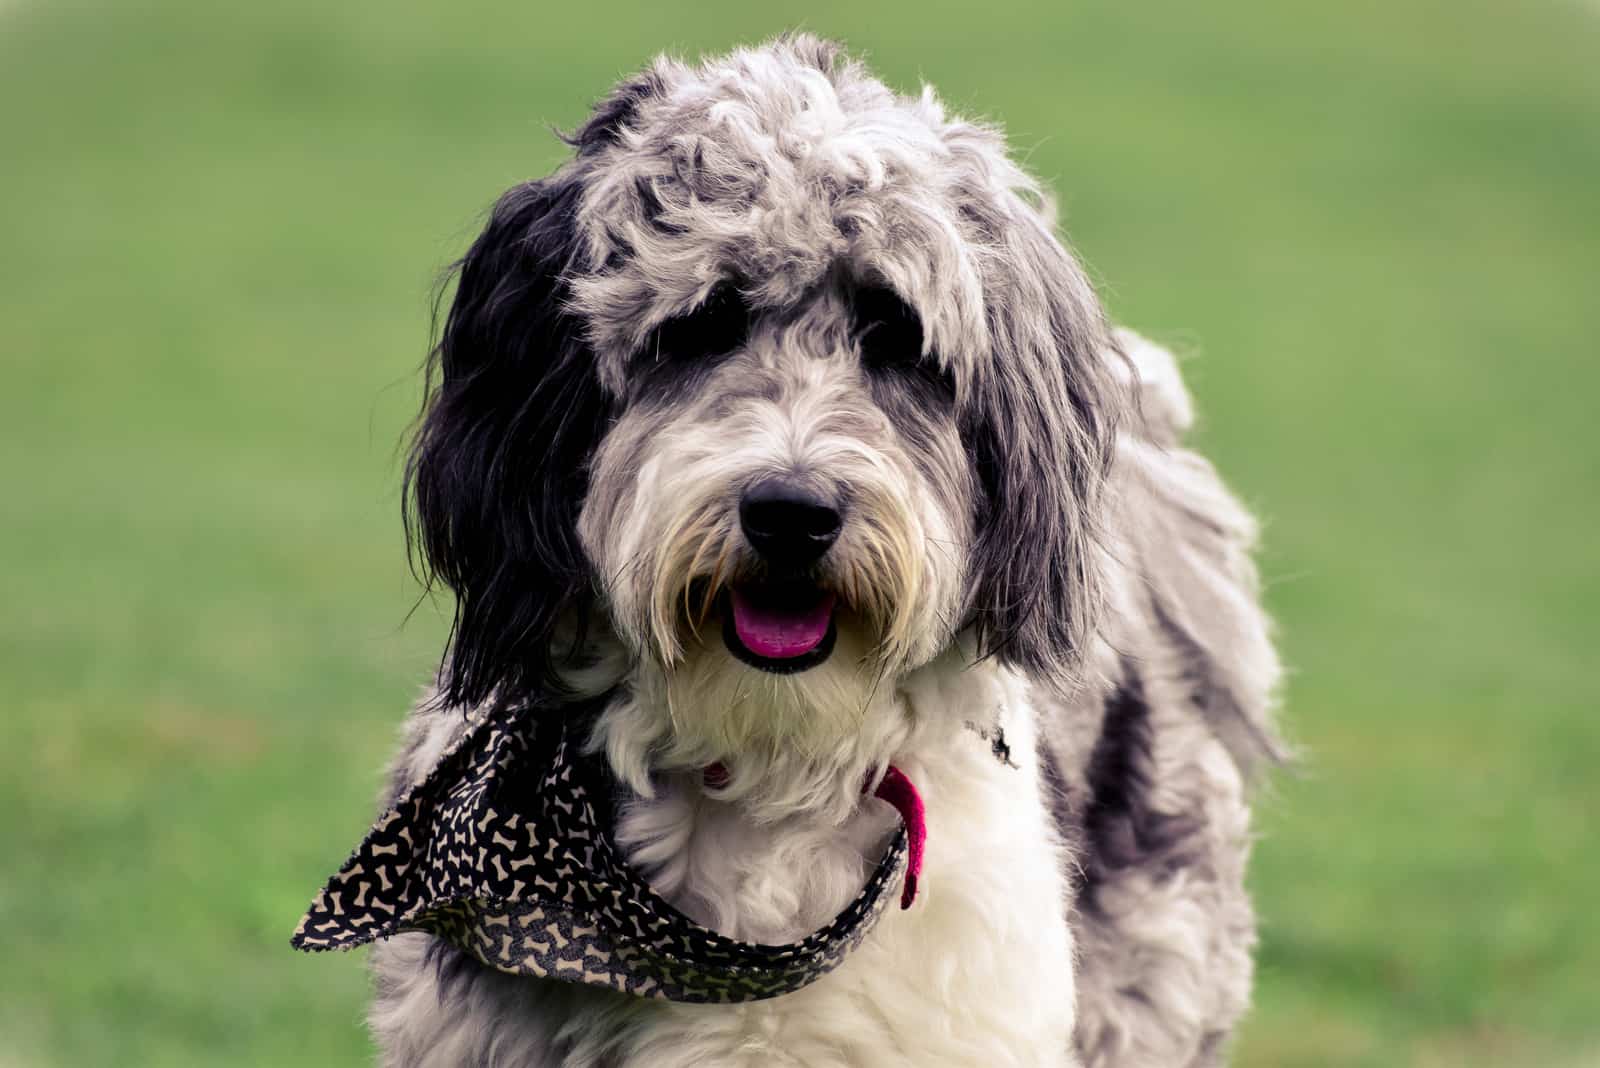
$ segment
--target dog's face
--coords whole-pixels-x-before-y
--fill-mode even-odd
[[[1090,286],[1051,232],[1038,193],[991,130],[946,117],[931,93],[899,98],[825,44],[799,36],[692,68],[664,60],[618,88],[574,137],[575,159],[553,176],[509,191],[463,263],[410,468],[416,532],[431,566],[459,595],[445,694],[458,703],[536,699],[553,691],[572,656],[579,618],[621,642],[636,686],[658,690],[679,740],[708,754],[805,738],[822,745],[851,728],[877,688],[937,657],[967,632],[973,650],[1054,678],[1073,669],[1095,606],[1094,517],[1112,430],[1108,339]]]

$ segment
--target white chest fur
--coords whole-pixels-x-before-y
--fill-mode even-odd
[[[1043,798],[1026,687],[1003,672],[982,668],[960,674],[924,672],[903,694],[914,716],[938,727],[914,731],[915,751],[894,754],[893,761],[918,786],[926,805],[928,840],[920,894],[908,911],[894,905],[840,969],[796,994],[732,1008],[654,1003],[628,1016],[620,1066],[735,1068],[776,1065],[921,1066],[1060,1066],[1070,1064],[1074,998],[1071,938],[1066,924],[1064,858]],[[790,941],[831,918],[857,891],[895,816],[886,804],[868,799],[856,819],[841,829],[749,825],[732,806],[677,795],[639,806],[625,818],[621,833],[664,894],[696,918],[744,939]],[[1011,752],[1008,763],[996,757],[989,741],[961,722],[994,723],[998,711]]]
[[[897,696],[913,724],[889,759],[916,784],[925,802],[928,836],[920,893],[908,911],[894,902],[858,949],[835,971],[793,995],[736,1006],[692,1005],[628,998],[587,987],[532,981],[476,967],[448,972],[427,962],[429,935],[403,934],[373,947],[372,960],[378,988],[370,1021],[387,1066],[443,1068],[469,1064],[507,1068],[972,1068],[1068,1068],[1074,1064],[1074,948],[1067,924],[1067,862],[1043,796],[1028,689],[1019,679],[990,665],[963,671],[931,666],[908,679]],[[623,818],[618,835],[658,890],[697,920],[737,937],[766,942],[791,941],[827,922],[858,892],[896,818],[889,805],[869,798],[846,826],[821,828],[800,823],[752,824],[735,805],[711,802],[695,789],[634,804]],[[419,774],[460,726],[459,716],[426,716],[417,721],[410,774]],[[1002,726],[1011,755],[1003,763],[970,723]]]

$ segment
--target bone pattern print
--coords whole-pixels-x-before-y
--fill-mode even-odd
[[[798,989],[836,968],[878,919],[904,871],[906,833],[898,831],[860,895],[834,921],[792,946],[766,946],[726,938],[695,923],[658,898],[614,853],[603,804],[595,803],[610,785],[603,769],[581,751],[586,718],[557,710],[525,710],[473,727],[426,780],[416,785],[376,823],[349,861],[319,894],[295,933],[293,945],[304,950],[347,949],[404,931],[425,931],[464,949],[485,965],[509,974],[589,984],[636,996],[687,1002],[731,1003],[772,997]]]

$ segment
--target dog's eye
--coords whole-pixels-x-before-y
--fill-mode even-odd
[[[919,316],[893,292],[883,288],[869,288],[857,291],[853,304],[854,324],[864,365],[870,369],[913,368],[922,360],[923,330]]]
[[[652,333],[641,350],[646,359],[656,362],[692,360],[726,354],[741,345],[748,336],[751,318],[749,306],[734,287],[724,284],[713,290],[702,303],[690,312],[663,322]]]

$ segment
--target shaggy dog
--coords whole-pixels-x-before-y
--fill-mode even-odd
[[[615,844],[661,897],[697,924],[745,942],[776,945],[801,939],[847,908],[901,823],[915,827],[906,909],[890,908],[833,971],[784,996],[726,1005],[685,1003],[495,970],[435,933],[401,932],[375,946],[373,1027],[385,1064],[703,1068],[769,1065],[1193,1066],[1218,1064],[1250,994],[1253,918],[1244,887],[1250,773],[1278,750],[1268,712],[1278,671],[1249,556],[1253,525],[1205,461],[1182,446],[1190,402],[1169,354],[1108,324],[1084,272],[1054,235],[1050,203],[990,128],[948,115],[931,91],[899,97],[829,43],[795,35],[694,66],[663,58],[617,87],[570,140],[575,156],[552,175],[507,191],[461,265],[408,470],[410,527],[428,567],[457,597],[453,634],[436,690],[412,714],[390,801],[423,780],[474,723],[529,704],[595,708],[587,737],[616,783]],[[863,792],[892,773],[906,787],[893,807]]]

